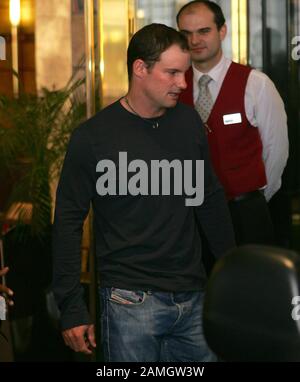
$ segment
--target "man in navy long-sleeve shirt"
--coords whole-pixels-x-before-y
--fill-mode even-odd
[[[186,85],[184,75],[191,62],[185,38],[173,29],[159,24],[153,24],[142,29],[133,36],[128,49],[128,68],[130,87],[127,95],[103,110],[78,128],[71,137],[58,188],[53,238],[54,262],[54,275],[53,288],[62,316],[62,328],[65,341],[73,350],[89,354],[95,345],[94,328],[90,321],[80,284],[80,251],[83,222],[92,204],[94,213],[94,235],[100,284],[102,343],[106,361],[209,361],[216,360],[203,338],[201,318],[206,277],[201,260],[201,243],[197,223],[201,225],[215,256],[219,257],[234,246],[234,236],[223,190],[212,171],[205,133],[198,115],[192,108],[177,103],[179,95]]]

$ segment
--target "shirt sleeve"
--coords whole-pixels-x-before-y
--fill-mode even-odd
[[[281,180],[282,174],[287,162],[289,149],[287,125],[287,118],[283,102],[273,82],[264,74],[256,70],[252,70],[249,77],[246,89],[245,104],[247,118],[252,125],[258,128],[263,146],[263,159],[265,166],[267,181],[267,185],[264,191],[268,202],[281,186]]]
[[[89,211],[91,201],[95,192],[95,180],[96,166],[92,151],[84,125],[81,125],[73,134],[70,140],[61,175],[57,190],[55,214],[53,229],[52,243],[53,259],[53,282],[52,287],[59,308],[61,313],[61,324],[62,330],[89,323],[90,321],[85,301],[83,295],[83,289],[80,283],[81,263],[81,245],[83,226],[84,221]]]
[[[201,122],[199,118],[198,125],[202,126],[199,130],[199,146],[201,154],[201,159],[204,160],[204,201],[201,206],[196,207],[196,216],[207,239],[211,251],[216,258],[223,256],[226,252],[235,247],[235,239],[234,232],[228,205],[223,188],[217,178],[212,167],[207,139]]]

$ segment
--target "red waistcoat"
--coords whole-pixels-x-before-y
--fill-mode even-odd
[[[266,179],[264,163],[262,157],[262,142],[257,128],[251,125],[246,116],[244,100],[246,87],[251,68],[236,63],[232,63],[228,70],[217,98],[208,120],[207,124],[211,131],[207,134],[212,162],[216,173],[225,190],[227,197],[229,200],[244,193],[256,190],[266,185]],[[186,79],[188,86],[186,90],[181,94],[180,101],[187,104],[194,106],[193,97],[193,71],[191,67],[186,74]],[[242,123],[225,125],[223,121],[223,115],[241,113]]]

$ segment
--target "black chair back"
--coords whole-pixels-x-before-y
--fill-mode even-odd
[[[205,336],[210,347],[220,358],[226,361],[300,361],[300,307],[300,296],[299,284],[300,276],[300,256],[294,252],[278,248],[259,246],[244,246],[235,249],[229,254],[220,259],[216,264],[209,279],[204,306],[203,326]]]

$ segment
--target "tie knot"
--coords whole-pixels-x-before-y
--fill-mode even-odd
[[[209,75],[202,75],[201,78],[200,78],[198,83],[200,88],[206,87],[212,79]]]

